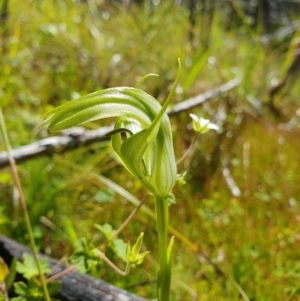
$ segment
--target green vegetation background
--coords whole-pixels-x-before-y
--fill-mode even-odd
[[[184,237],[195,244],[199,250],[194,249],[183,239],[176,239],[175,261],[172,289],[173,300],[242,300],[234,282],[241,286],[250,300],[297,300],[300,296],[300,199],[299,170],[300,162],[299,97],[300,87],[297,72],[293,72],[273,103],[277,110],[270,106],[269,91],[274,84],[288,73],[299,43],[299,32],[296,28],[291,34],[262,43],[260,38],[266,33],[260,17],[256,24],[236,4],[233,18],[216,6],[212,13],[198,14],[194,28],[189,21],[189,9],[166,0],[156,6],[149,0],[143,5],[122,6],[102,1],[9,1],[9,16],[1,26],[0,51],[0,103],[4,111],[12,146],[15,148],[48,136],[44,129],[39,130],[40,116],[51,108],[78,96],[104,88],[116,86],[134,86],[141,77],[149,73],[158,73],[160,78],[148,78],[140,87],[162,102],[168,94],[177,72],[177,57],[182,58],[183,68],[180,86],[173,101],[175,103],[217,87],[235,77],[241,81],[237,88],[209,101],[191,112],[210,119],[221,127],[221,133],[211,132],[201,137],[193,150],[178,168],[178,172],[189,170],[193,176],[185,186],[177,185],[174,190],[176,202],[170,209],[170,223]],[[99,143],[85,148],[80,148],[65,154],[35,159],[19,165],[19,169],[36,240],[41,251],[58,258],[72,253],[75,242],[82,237],[91,238],[100,245],[105,239],[93,225],[109,223],[116,229],[135,208],[127,198],[90,175],[91,171],[107,177],[141,200],[145,197],[145,192],[116,161],[112,154],[109,143]],[[142,266],[132,271],[128,277],[123,278],[104,265],[96,276],[147,298],[155,298],[155,284],[157,249],[155,222],[140,210],[132,222],[121,232],[121,239],[133,242],[141,231],[145,232],[145,249],[152,251]],[[23,243],[29,242],[9,169],[5,168],[0,171],[0,232]],[[180,158],[188,148],[194,136],[190,128],[189,110],[172,119],[176,157]],[[93,129],[110,122],[98,122],[86,126]],[[122,263],[112,252],[109,256],[122,267]],[[153,209],[153,203],[150,198],[146,204]]]

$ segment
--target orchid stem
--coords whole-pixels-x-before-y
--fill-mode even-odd
[[[162,197],[156,196],[155,198],[156,214],[156,218],[158,235],[159,253],[159,266],[157,287],[158,295],[158,301],[169,301],[170,288],[171,276],[171,271],[169,263],[168,265],[167,245],[167,241],[168,221],[169,217],[168,206],[168,201],[166,197]]]

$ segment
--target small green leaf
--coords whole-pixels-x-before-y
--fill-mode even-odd
[[[18,296],[20,297],[15,297],[10,300],[12,301],[29,301],[27,298],[23,297],[22,297]]]
[[[125,262],[127,262],[126,257],[126,249],[127,245],[123,240],[119,238],[115,238],[110,242],[109,246],[114,253],[121,259]],[[110,224],[104,223],[106,224],[102,225],[96,224],[95,227],[99,230],[105,235],[106,239],[110,241],[111,239],[114,235],[116,231],[117,230],[114,230]]]
[[[5,281],[6,289],[9,290],[9,289],[12,285],[15,278],[16,272],[16,267],[17,259],[14,257],[12,261],[10,266],[9,273],[7,276]]]
[[[120,259],[121,259],[125,262],[127,262],[126,255],[126,251],[127,245],[124,241],[124,240],[117,238],[118,239],[114,239],[111,244],[110,247]]]
[[[14,283],[15,292],[16,294],[25,296],[27,293],[28,289],[27,284],[26,284],[23,282],[18,282]]]
[[[113,236],[116,231],[114,230],[110,224],[106,223],[103,225],[96,224],[95,227],[96,228],[101,231],[101,233],[105,236],[107,240],[110,240]]]
[[[23,282],[18,282],[14,283],[15,293],[19,295],[18,297],[12,299],[12,301],[44,301],[44,297],[43,293],[42,288],[39,282],[31,280],[28,280],[28,285]],[[50,296],[55,295],[59,292],[61,284],[57,282],[52,282],[47,285],[47,286]],[[52,301],[60,301],[54,298],[51,298]]]
[[[16,271],[23,275],[25,279],[30,279],[34,277],[39,275],[39,271],[38,270],[35,262],[33,258],[33,257],[28,254],[25,253],[23,256],[23,263],[21,262],[17,262],[16,267]],[[51,272],[51,268],[50,270],[47,260],[45,258],[41,258],[40,260],[39,258],[41,270],[43,274],[47,274]]]
[[[40,286],[39,282],[34,281],[29,279],[28,284],[28,285],[23,282],[20,282],[14,283],[15,290],[16,291],[14,292],[21,296],[12,299],[12,301],[44,301],[44,297],[41,286]]]
[[[85,238],[80,238],[75,244],[75,250],[73,254],[69,259],[70,263],[75,264],[77,264],[77,270],[83,273],[87,273],[88,272],[92,274],[94,276],[98,276],[98,272],[101,270],[102,266],[102,261],[98,254],[98,250],[95,247],[91,239],[87,241]]]

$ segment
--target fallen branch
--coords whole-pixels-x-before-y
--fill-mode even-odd
[[[57,136],[49,137],[21,147],[12,150],[11,153],[17,164],[24,162],[31,159],[47,155],[50,156],[57,153],[61,154],[67,151],[81,147],[90,145],[97,142],[106,141],[111,138],[104,135],[113,129],[109,126],[94,130],[86,130],[83,128],[73,128],[63,131],[61,136]],[[236,78],[222,85],[216,89],[210,90],[204,93],[174,105],[172,109],[168,111],[169,116],[173,116],[176,115],[200,105],[207,101],[233,89],[239,85],[239,81]],[[0,169],[9,165],[7,153],[5,152],[0,152]]]
[[[111,138],[104,135],[113,129],[109,126],[94,130],[86,130],[83,128],[78,128],[78,127],[63,131],[61,136],[55,136],[46,138],[21,147],[12,150],[11,154],[15,160],[16,163],[21,163],[28,160],[46,155],[50,156],[56,153],[63,153],[70,150],[78,148],[78,147],[87,146],[97,142],[105,141]],[[0,152],[0,169],[9,165],[7,153],[5,152]]]
[[[171,116],[178,114],[184,111],[186,111],[200,105],[207,101],[233,89],[237,87],[240,83],[239,79],[234,79],[222,85],[215,89],[211,90],[199,95],[186,100],[179,103],[175,105],[174,106],[172,110],[168,112],[168,115]]]
[[[146,299],[141,298],[126,291],[118,288],[99,279],[96,279],[90,276],[73,271],[71,271],[57,280],[61,283],[61,289],[57,297],[60,301],[127,301],[146,301]],[[22,260],[23,253],[27,253],[31,254],[31,251],[26,247],[14,241],[3,236],[0,236],[0,255],[9,266],[15,256],[18,260]],[[57,261],[44,255],[40,255],[48,260],[50,267],[55,267],[55,274],[59,273],[68,268],[64,264],[57,264]]]

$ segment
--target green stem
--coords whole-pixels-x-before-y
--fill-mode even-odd
[[[158,291],[158,301],[168,301],[170,293],[171,271],[169,263],[168,265],[167,242],[168,220],[169,219],[168,206],[168,202],[167,198],[160,197],[156,196],[155,198],[156,212],[156,218],[158,234],[159,254],[159,265],[157,289]]]
[[[30,220],[25,200],[20,181],[17,171],[14,159],[11,154],[10,149],[10,145],[8,137],[4,119],[1,107],[0,110],[0,133],[2,137],[5,148],[8,154],[8,157],[12,173],[13,179],[19,193],[19,197],[20,205],[22,209],[24,215],[25,221],[26,226],[29,237],[34,259],[37,266],[44,295],[45,301],[51,301],[47,287],[45,278],[42,272],[39,261],[38,256],[37,249],[35,243]]]

